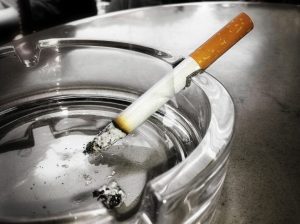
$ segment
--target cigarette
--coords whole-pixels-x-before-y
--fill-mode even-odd
[[[253,23],[248,15],[244,13],[241,13],[232,20],[197,49],[171,71],[156,83],[141,96],[123,111],[103,130],[95,137],[89,148],[91,152],[95,151],[106,150],[111,145],[120,139],[124,138],[128,134],[129,134],[145,121],[163,105],[173,97],[173,96],[186,87],[187,79],[190,75],[196,71],[203,71],[208,67],[229,49],[249,32],[253,29]]]

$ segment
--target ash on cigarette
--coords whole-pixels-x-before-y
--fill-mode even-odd
[[[88,154],[99,153],[97,152],[105,151],[116,142],[126,136],[126,133],[125,133],[114,125],[113,123],[109,123],[93,140],[86,145],[86,149],[83,152],[83,153]]]
[[[104,185],[102,186],[98,189],[93,192],[93,197],[97,198],[97,201],[101,201],[104,206],[109,209],[112,209],[116,207],[120,207],[122,203],[123,203],[125,198],[125,194],[116,181],[113,181],[108,184],[109,185]]]

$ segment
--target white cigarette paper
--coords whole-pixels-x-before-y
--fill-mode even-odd
[[[189,57],[178,65],[169,73],[167,74],[155,84],[140,97],[122,112],[115,118],[115,122],[121,129],[127,133],[131,132],[145,121],[149,117],[163,105],[168,101],[177,93],[183,89],[186,85],[186,81],[188,76],[195,71],[200,69],[200,67],[196,61],[190,57]]]

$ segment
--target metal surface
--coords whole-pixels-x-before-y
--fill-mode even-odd
[[[176,55],[186,55],[237,14],[242,11],[246,12],[253,19],[255,26],[254,30],[243,40],[216,62],[208,71],[221,81],[232,95],[236,105],[237,117],[236,133],[232,145],[231,159],[223,193],[216,215],[215,223],[229,224],[236,223],[300,223],[300,190],[299,186],[300,142],[299,116],[300,112],[299,64],[300,34],[300,20],[299,7],[267,4],[223,3],[203,3],[146,8],[109,14],[72,23],[29,36],[21,41],[34,42],[39,39],[62,37],[74,37],[92,39],[112,40],[139,44],[167,50]]]

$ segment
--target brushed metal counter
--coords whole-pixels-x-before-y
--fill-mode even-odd
[[[221,3],[201,3],[144,8],[108,14],[74,22],[28,36],[22,40],[34,43],[38,39],[61,37],[73,37],[91,39],[99,39],[131,42],[169,51],[175,55],[187,55],[238,13],[242,11],[248,13],[253,20],[255,25],[254,30],[207,70],[223,84],[231,94],[236,106],[237,116],[235,137],[232,143],[232,151],[228,174],[214,223],[222,224],[243,223],[271,223],[275,224],[284,223],[289,224],[300,223],[300,130],[299,126],[300,122],[300,65],[299,61],[300,53],[300,7],[283,5],[235,3],[223,2]]]

